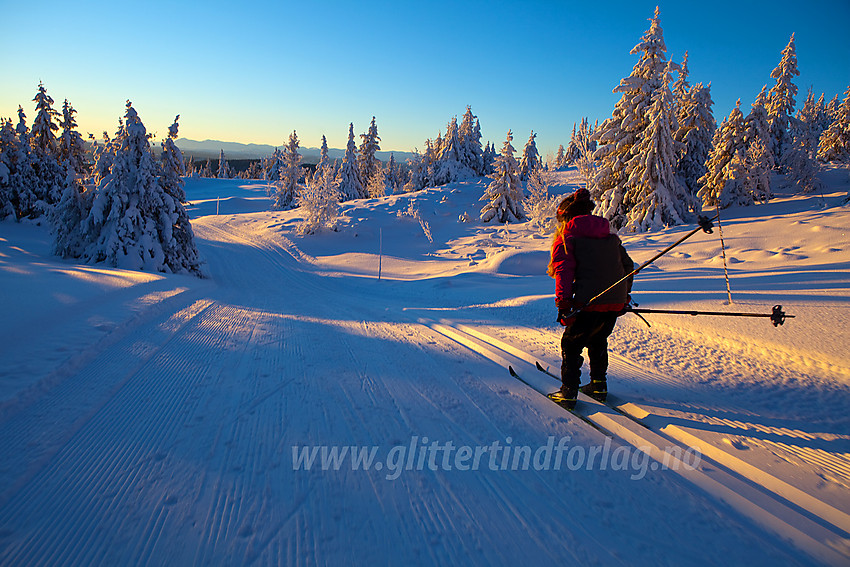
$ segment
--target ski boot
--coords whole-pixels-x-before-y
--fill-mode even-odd
[[[577,400],[578,388],[568,388],[563,387],[557,391],[548,394],[548,396],[551,400],[565,408],[571,410],[575,407]]]
[[[600,380],[592,379],[590,383],[580,387],[580,391],[584,394],[600,402],[605,402],[607,398],[607,380]]]

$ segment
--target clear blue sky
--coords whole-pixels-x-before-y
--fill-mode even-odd
[[[484,140],[501,145],[509,128],[514,132],[514,146],[521,150],[532,129],[538,133],[538,145],[543,155],[568,142],[573,123],[588,115],[591,121],[608,118],[618,97],[610,92],[638,61],[629,51],[640,40],[657,3],[670,59],[677,61],[689,50],[690,82],[711,82],[718,123],[740,98],[747,109],[777,64],[792,32],[797,34],[799,109],[810,86],[830,99],[850,86],[850,0],[696,2],[676,1],[432,1],[416,2],[324,1],[217,1],[73,2],[0,0],[3,31],[0,35],[0,116],[14,117],[20,103],[31,122],[35,115],[32,99],[41,80],[58,107],[66,97],[77,110],[82,133],[114,132],[126,100],[131,99],[148,129],[162,135],[178,113],[181,137],[281,145],[295,129],[303,146],[318,146],[324,133],[331,147],[344,147],[350,121],[359,135],[375,115],[384,150],[410,150],[444,129],[452,116],[462,116],[468,104],[480,119]]]

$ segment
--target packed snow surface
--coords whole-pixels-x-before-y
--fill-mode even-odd
[[[832,562],[800,547],[787,527],[772,528],[638,451],[620,437],[595,429],[515,379],[487,351],[450,338],[464,328],[558,369],[560,327],[554,323],[553,283],[545,274],[550,238],[526,224],[482,224],[477,219],[487,178],[408,194],[342,203],[338,230],[298,236],[299,211],[271,211],[266,186],[257,181],[190,179],[185,187],[197,242],[212,278],[202,279],[75,264],[51,257],[49,230],[36,224],[0,223],[0,489],[0,563],[8,565],[431,564],[525,564],[766,565]],[[721,221],[732,301],[730,305],[718,232],[695,235],[637,276],[632,297],[644,308],[767,313],[778,303],[792,318],[778,328],[764,318],[646,315],[651,328],[634,315],[622,316],[611,340],[610,393],[644,412],[644,424],[705,454],[700,467],[728,466],[761,492],[786,499],[832,531],[827,547],[849,558],[850,504],[850,246],[850,208],[840,205],[850,185],[846,168],[823,172],[828,189],[819,195],[781,194],[765,205],[723,210]],[[638,265],[694,228],[683,226],[621,237]],[[554,390],[558,384],[529,366],[518,366],[523,376]],[[565,194],[578,186],[573,172],[564,172],[552,191]]]

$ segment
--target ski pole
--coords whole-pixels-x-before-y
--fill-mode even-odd
[[[774,326],[779,326],[784,324],[786,318],[794,318],[794,315],[790,315],[784,312],[781,305],[775,305],[770,314],[755,313],[725,312],[686,310],[650,309],[642,308],[634,308],[630,306],[626,308],[626,312],[631,312],[639,315],[645,313],[670,314],[689,315],[694,316],[703,315],[716,316],[739,317],[749,317],[770,318]]]
[[[657,254],[601,292],[570,313],[563,317],[568,318],[574,316],[579,312],[622,283],[632,277],[680,244],[701,230],[708,234],[713,233],[713,228],[712,221],[718,219],[719,213],[711,218],[700,216],[698,222],[699,226]]]

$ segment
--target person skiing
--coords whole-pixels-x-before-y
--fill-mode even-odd
[[[589,304],[590,300],[634,270],[634,264],[607,219],[591,214],[595,206],[588,191],[582,188],[562,200],[557,209],[556,217],[558,224],[553,240],[548,274],[555,279],[555,299],[558,310],[558,321],[565,327],[561,342],[562,357],[560,390],[548,395],[551,399],[571,409],[576,405],[578,390],[602,402],[607,398],[608,338],[615,326],[617,317],[622,314],[628,304],[633,278],[628,278]],[[586,348],[589,361],[590,383],[580,387],[581,368],[583,363],[582,352]]]

